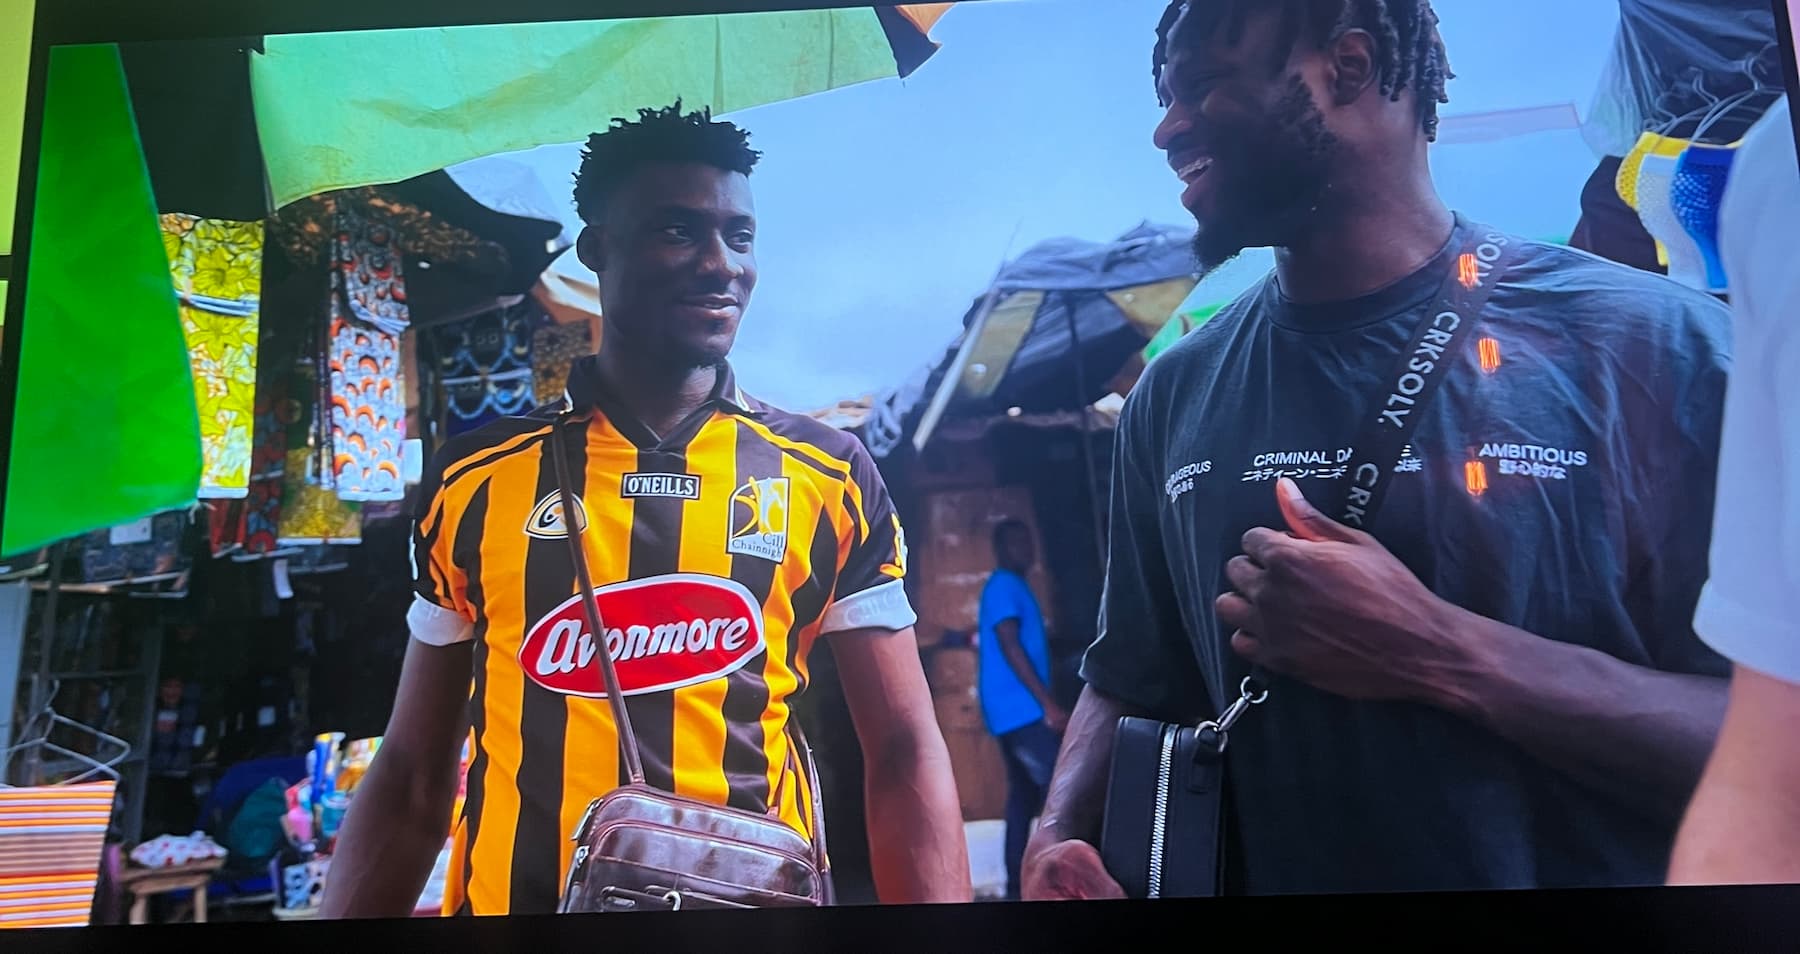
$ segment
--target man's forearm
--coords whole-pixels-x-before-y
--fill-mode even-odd
[[[407,917],[412,915],[437,857],[447,838],[455,792],[454,769],[444,778],[424,778],[425,772],[410,772],[402,765],[376,756],[339,831],[321,907],[322,918]]]
[[[1046,845],[1072,839],[1094,842],[1099,840],[1104,814],[1105,787],[1110,765],[1114,735],[1119,718],[1131,712],[1123,704],[1088,687],[1084,689],[1071,715],[1037,830],[1032,837],[1032,843]]]
[[[1537,636],[1445,603],[1440,625],[1445,644],[1467,648],[1468,652],[1426,676],[1430,703],[1475,721],[1578,780],[1629,800],[1671,820],[1679,817],[1699,779],[1725,714],[1728,686],[1726,679],[1657,671],[1634,665],[1598,651]]]
[[[1669,879],[1671,884],[1800,883],[1800,753],[1792,734],[1800,722],[1800,687],[1739,666],[1735,671],[1729,710],[1715,750],[1684,821],[1674,852]]]
[[[959,798],[946,746],[935,725],[921,737],[898,743],[887,751],[865,753],[865,798],[872,866],[879,900],[887,904],[965,902],[972,900],[971,875]]]

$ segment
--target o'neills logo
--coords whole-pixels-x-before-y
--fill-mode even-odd
[[[712,680],[734,672],[763,651],[765,644],[760,607],[749,590],[729,579],[695,574],[673,574],[601,587],[595,594],[602,622],[607,628],[603,644],[613,660],[624,696],[659,692]],[[530,627],[517,656],[529,679],[548,689],[568,695],[602,698],[607,694],[598,653],[601,642],[593,637],[577,594]]]

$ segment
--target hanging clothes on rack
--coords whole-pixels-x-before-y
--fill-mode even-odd
[[[202,445],[203,470],[198,495],[202,498],[242,498],[248,490],[256,379],[264,227],[259,222],[230,222],[168,212],[160,218],[193,371]]]
[[[1695,143],[1683,152],[1675,169],[1671,185],[1671,198],[1676,216],[1697,248],[1702,260],[1701,289],[1716,294],[1727,293],[1727,280],[1719,250],[1719,215],[1737,146]]]
[[[185,545],[192,518],[189,510],[164,511],[131,524],[89,532],[77,540],[83,583],[98,585],[112,585],[161,581],[175,578],[192,568],[192,556]]]
[[[402,473],[406,422],[405,390],[401,375],[400,340],[409,323],[401,255],[392,226],[352,206],[342,204],[337,211],[330,299],[328,343],[330,457],[326,483],[343,501],[389,501],[403,499],[405,490]]]
[[[288,397],[293,358],[285,353],[260,355],[253,427],[248,493],[242,500],[212,501],[211,547],[214,557],[230,555],[239,560],[257,560],[278,549],[279,519],[288,451]]]
[[[1686,146],[1686,141],[1674,139],[1652,132],[1644,132],[1629,153],[1620,162],[1616,180],[1616,189],[1619,197],[1627,206],[1641,214],[1645,203],[1645,184],[1642,171],[1646,160],[1653,156],[1677,157]],[[1667,244],[1657,237],[1655,246],[1657,265],[1667,268],[1670,263]]]
[[[537,400],[541,403],[555,402],[565,394],[569,373],[574,361],[597,352],[598,344],[592,325],[589,321],[558,322],[548,317],[535,333],[533,345],[534,391]]]
[[[295,363],[285,408],[288,449],[283,471],[277,542],[280,546],[335,544],[356,544],[361,542],[361,515],[358,503],[344,501],[326,482],[332,466],[328,455],[331,446],[324,408],[331,407],[328,396],[323,402],[317,361],[305,360]]]
[[[1684,227],[1676,213],[1673,198],[1673,186],[1680,156],[1657,154],[1645,157],[1641,164],[1637,187],[1638,213],[1643,227],[1657,239],[1670,278],[1690,287],[1699,287],[1705,282],[1705,263],[1699,247]]]
[[[535,406],[533,358],[534,335],[541,318],[534,304],[528,303],[429,329],[445,404],[444,436],[453,438],[501,417],[526,413]]]

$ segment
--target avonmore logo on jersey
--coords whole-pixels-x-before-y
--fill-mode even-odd
[[[674,574],[597,588],[595,596],[606,631],[604,644],[617,669],[623,696],[631,696],[665,691],[717,679],[741,668],[765,648],[760,608],[750,591],[729,579],[693,574]],[[598,653],[600,643],[593,637],[577,594],[530,627],[517,656],[527,676],[542,687],[567,695],[604,699],[607,692]]]

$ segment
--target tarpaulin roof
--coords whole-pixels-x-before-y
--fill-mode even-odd
[[[964,331],[939,360],[877,398],[863,426],[865,441],[876,456],[886,456],[905,438],[945,417],[985,416],[1016,407],[1029,414],[1082,409],[1111,391],[1120,374],[1140,359],[1147,345],[1199,280],[1190,245],[1192,228],[1144,223],[1109,243],[1062,238],[1045,241],[1006,265],[964,317]]]

